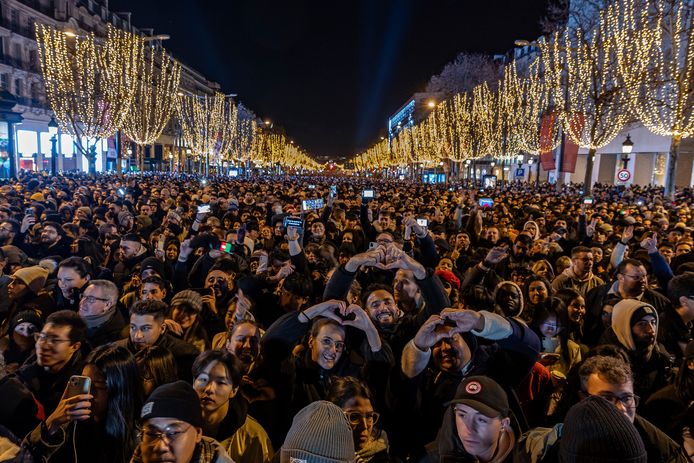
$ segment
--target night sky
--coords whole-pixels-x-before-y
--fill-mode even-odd
[[[312,154],[335,156],[351,155],[369,146],[385,133],[386,120],[415,92],[423,91],[429,78],[462,51],[502,54],[512,48],[514,38],[534,39],[540,34],[539,21],[545,10],[547,0],[322,0],[251,0],[242,2],[233,0],[110,0],[111,11],[132,11],[132,22],[139,28],[154,28],[155,32],[172,35],[163,45],[177,58],[201,72],[209,79],[220,83],[225,93],[238,93],[237,98],[261,117],[284,127],[288,136]]]

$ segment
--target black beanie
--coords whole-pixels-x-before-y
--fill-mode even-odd
[[[143,405],[140,418],[143,422],[151,418],[171,418],[178,419],[190,424],[195,427],[202,427],[203,421],[201,408],[198,396],[192,386],[184,381],[180,380],[175,382],[162,385],[158,387],[153,391],[144,405]]]
[[[647,463],[647,455],[644,444],[637,430],[627,417],[610,402],[598,396],[590,396],[572,407],[567,414],[564,424],[560,444],[560,460],[564,463]]]

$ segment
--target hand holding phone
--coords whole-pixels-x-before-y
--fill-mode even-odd
[[[58,432],[66,423],[88,420],[91,416],[91,401],[93,397],[90,393],[91,383],[91,377],[75,375],[69,379],[61,399],[54,411],[46,420],[45,424],[49,434],[52,435]]]

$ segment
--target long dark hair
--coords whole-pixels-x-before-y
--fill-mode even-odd
[[[156,389],[158,386],[174,382],[178,379],[177,368],[175,358],[169,350],[159,346],[149,346],[137,352],[135,358],[141,379],[149,379],[153,385],[152,390]]]
[[[134,357],[126,348],[111,344],[97,347],[87,357],[86,363],[94,366],[105,376],[108,399],[104,428],[110,440],[107,444],[109,448],[103,450],[115,452],[113,461],[129,461],[135,448],[138,444],[136,426],[138,415],[142,402],[141,384],[137,367]]]
[[[560,356],[565,361],[567,366],[570,365],[570,354],[568,346],[568,342],[571,331],[571,323],[569,319],[567,307],[560,298],[554,297],[541,305],[542,309],[538,310],[532,320],[531,326],[538,336],[542,339],[543,336],[540,330],[541,324],[550,316],[555,316],[557,324],[562,327],[557,336],[559,339],[561,349]]]
[[[688,365],[693,359],[691,358],[683,358],[678,372],[674,381],[675,390],[678,397],[686,404],[690,404],[694,399],[694,371],[691,370]]]

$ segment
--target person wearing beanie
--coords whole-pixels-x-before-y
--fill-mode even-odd
[[[43,316],[55,310],[55,303],[50,291],[44,289],[48,275],[48,271],[40,266],[32,266],[19,269],[12,274],[7,285],[8,321],[18,312],[24,310],[34,310]]]
[[[12,319],[9,326],[8,334],[4,337],[0,339],[0,353],[2,357],[1,365],[4,365],[4,371],[0,372],[0,376],[15,372],[19,366],[23,364],[34,352],[35,341],[33,337],[34,333],[40,332],[43,326],[43,322],[38,314],[31,310],[18,312]]]
[[[12,276],[13,280],[10,284],[11,289],[10,292],[10,297],[13,299],[18,299],[26,294],[26,291],[30,292],[36,295],[43,289],[48,277],[48,271],[42,267],[38,266],[32,266],[19,269]]]
[[[560,461],[564,463],[648,463],[647,455],[644,444],[635,427],[613,404],[599,396],[591,396],[575,405],[569,410],[564,423],[559,449]]]
[[[633,299],[641,301],[654,307],[658,314],[662,314],[671,304],[667,297],[648,287],[648,272],[641,261],[629,258],[621,261],[616,267],[616,280],[597,287],[588,292],[585,297],[586,307],[586,317],[583,330],[585,334],[582,340],[586,345],[598,344],[604,330],[600,314],[607,298],[618,297],[622,299]]]
[[[203,434],[219,441],[236,463],[270,463],[274,453],[269,437],[261,425],[254,419],[248,415],[249,404],[240,391],[243,376],[242,365],[238,358],[224,350],[209,350],[200,354],[195,360],[192,370],[194,379],[193,386],[199,398],[203,417]]]
[[[551,428],[536,428],[523,435],[517,447],[517,462],[590,461],[588,460],[557,460],[560,450],[573,454],[573,458],[580,456],[588,458],[589,454],[579,454],[579,448],[586,452],[592,448],[587,441],[582,440],[580,436],[590,437],[596,446],[601,444],[600,437],[609,435],[616,427],[623,430],[628,428],[617,420],[610,418],[608,414],[621,415],[623,422],[632,424],[645,449],[645,459],[636,461],[685,463],[689,461],[683,448],[653,424],[636,413],[640,398],[634,394],[634,380],[631,369],[621,358],[597,355],[589,358],[582,363],[578,370],[580,385],[579,399],[583,401],[600,399],[612,407],[609,412],[604,406],[587,405],[583,412],[572,415],[572,410],[567,413],[564,423],[560,423]],[[600,455],[592,454],[595,461],[630,461],[621,459],[620,454],[613,454],[608,448],[603,448],[604,457],[612,459],[600,460]],[[569,442],[563,444],[569,422],[572,427],[569,433]],[[590,419],[590,410],[600,415]],[[609,424],[611,428],[605,429],[600,428]],[[600,407],[600,413],[594,407]],[[636,445],[636,440],[629,445]],[[622,454],[627,457],[629,452]]]
[[[515,434],[511,428],[510,409],[506,392],[498,383],[486,376],[469,376],[461,382],[446,409],[441,427],[435,441],[426,446],[426,454],[419,463],[437,463],[445,461],[475,462],[480,461],[491,463],[511,462],[515,441]]]
[[[606,343],[613,344],[623,349],[628,355],[635,372],[635,390],[637,394],[645,399],[652,393],[668,384],[674,359],[657,340],[658,326],[658,313],[653,306],[635,299],[623,299],[613,306],[611,326],[605,333],[602,340]]]
[[[180,328],[181,334],[184,341],[194,346],[201,352],[209,348],[210,344],[207,332],[202,324],[201,315],[203,304],[202,296],[198,292],[191,290],[183,290],[178,293],[171,299],[169,319],[176,323]]]
[[[353,463],[355,459],[355,450],[350,423],[341,408],[330,402],[320,400],[311,403],[299,411],[295,416],[280,450],[280,463]]]
[[[154,390],[144,404],[141,411],[140,420],[142,427],[140,445],[136,448],[131,461],[137,463],[173,462],[178,463],[234,463],[221,445],[214,439],[204,436],[202,431],[203,421],[202,412],[197,394],[190,384],[180,380],[175,382],[161,385]]]

